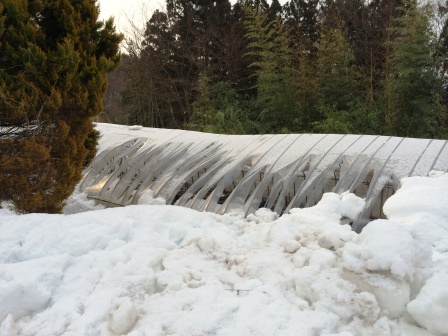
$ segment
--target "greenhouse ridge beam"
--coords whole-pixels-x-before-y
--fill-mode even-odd
[[[417,139],[367,135],[303,134],[275,135],[220,135],[178,130],[131,127],[98,123],[97,128],[102,134],[99,153],[85,172],[81,187],[92,198],[111,206],[137,204],[141,196],[151,189],[155,197],[163,197],[168,204],[180,205],[203,211],[209,211],[221,214],[237,209],[243,209],[247,215],[262,207],[267,207],[280,214],[294,207],[307,207],[316,204],[325,192],[332,191],[338,193],[349,191],[365,198],[366,206],[355,224],[355,229],[360,230],[369,219],[383,217],[382,205],[399,187],[400,178],[411,176],[427,176],[431,170],[448,171],[448,146],[446,140]]]

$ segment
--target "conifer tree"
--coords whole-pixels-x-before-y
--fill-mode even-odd
[[[361,88],[362,79],[359,68],[356,64],[354,55],[346,34],[342,29],[330,29],[322,31],[318,54],[317,67],[317,76],[319,80],[319,86],[320,98],[317,106],[318,114],[322,119],[316,122],[315,125],[317,131],[328,133],[364,133],[373,134],[377,133],[378,119],[377,111],[369,108],[365,100],[366,93]]]
[[[99,8],[92,0],[49,0],[44,2],[23,0],[3,0],[3,12],[4,28],[0,30],[0,118],[0,200],[13,200],[19,211],[34,212],[58,212],[80,178],[83,164],[88,157],[92,158],[92,141],[95,137],[91,119],[102,110],[102,98],[106,85],[106,76],[119,62],[118,46],[122,36],[116,34],[112,19],[104,23],[98,21]]]
[[[321,119],[316,107],[320,96],[319,89],[319,82],[316,75],[317,71],[317,56],[319,36],[318,25],[318,21],[319,9],[318,8],[319,0],[292,0],[285,4],[285,25],[287,29],[289,45],[288,49],[291,54],[293,81],[297,90],[297,98],[298,108],[297,115],[301,115],[301,127],[296,131],[305,132],[313,131],[313,125]]]
[[[2,36],[4,32],[4,23],[6,18],[5,17],[3,14],[3,5],[4,4],[0,3],[0,36]]]
[[[196,88],[197,93],[195,102],[193,104],[193,113],[189,125],[189,129],[211,133],[240,134],[246,134],[255,132],[253,128],[254,124],[249,120],[249,114],[243,103],[242,99],[238,95],[229,82],[220,82],[213,85],[210,78],[207,74],[202,73],[199,78]]]
[[[320,90],[322,94],[322,100],[325,105],[331,105],[340,110],[347,110],[349,104],[357,95],[356,69],[354,65],[354,57],[344,32],[339,29],[332,29],[323,33],[320,43],[318,58],[318,73]]]
[[[390,42],[392,49],[392,56],[393,78],[391,82],[391,88],[395,103],[395,113],[391,121],[393,134],[400,136],[423,137],[433,137],[437,132],[437,112],[439,95],[442,85],[441,79],[433,64],[431,44],[430,40],[432,35],[427,7],[418,7],[416,0],[409,0],[404,9],[405,16],[398,19],[399,25],[394,31],[397,36]]]
[[[300,129],[301,123],[301,116],[296,113],[299,111],[297,100],[297,89],[294,84],[293,79],[293,70],[291,66],[291,59],[288,47],[288,42],[279,19],[269,20],[266,14],[257,12],[252,8],[246,7],[245,16],[246,36],[249,40],[247,57],[251,57],[253,61],[250,66],[255,68],[255,72],[257,93],[257,102],[259,113],[258,119],[262,127],[259,131],[263,133],[280,132],[292,132]]]
[[[155,11],[147,23],[141,47],[132,49],[129,70],[126,74],[126,86],[124,103],[130,113],[132,122],[138,121],[146,126],[175,128],[188,127],[196,94],[195,88],[201,73],[210,73],[214,84],[220,82],[230,82],[243,89],[246,87],[244,80],[244,67],[241,63],[243,32],[237,28],[241,26],[238,10],[233,11],[229,0],[200,1],[180,0],[166,0],[166,11]]]
[[[133,64],[129,84],[124,96],[126,104],[131,107],[133,120],[161,127],[187,127],[191,129],[233,132],[242,125],[245,133],[296,132],[332,132],[381,134],[411,136],[443,137],[448,127],[446,108],[448,97],[446,56],[447,52],[448,12],[446,2],[439,6],[441,29],[431,31],[429,27],[436,22],[411,0],[290,0],[282,7],[279,1],[255,0],[239,0],[231,7],[229,0],[167,0],[166,13],[156,11],[148,23],[142,50],[131,57]],[[224,109],[215,103],[221,100],[228,108]]]
[[[192,117],[190,120],[189,128],[193,130],[214,133],[214,126],[215,122],[214,117],[214,110],[211,94],[211,87],[210,80],[209,76],[205,73],[201,73],[198,80],[196,85],[196,89],[197,93],[195,101],[193,104],[193,112]]]

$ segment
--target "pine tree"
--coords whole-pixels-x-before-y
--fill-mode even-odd
[[[262,13],[257,12],[252,8],[246,7],[245,16],[246,38],[249,39],[248,50],[246,56],[251,58],[252,62],[250,66],[254,68],[255,72],[257,95],[257,103],[260,113],[258,117],[259,123],[263,127],[259,130],[263,133],[280,132],[292,132],[301,128],[301,117],[298,113],[297,89],[294,84],[293,77],[293,70],[291,66],[291,58],[287,39],[281,23],[278,18],[272,21],[269,20],[267,15]]]
[[[297,90],[297,100],[298,108],[297,115],[300,115],[301,123],[301,127],[296,130],[302,132],[309,132],[313,131],[313,125],[321,119],[316,107],[319,99],[319,83],[316,75],[317,71],[317,54],[319,42],[319,26],[318,22],[319,12],[319,0],[292,0],[285,4],[285,26],[287,30],[287,38],[289,42],[288,48],[291,55],[292,72],[294,85]]]
[[[193,104],[193,112],[192,117],[190,120],[189,129],[197,131],[201,131],[205,132],[214,133],[214,126],[215,122],[214,117],[215,112],[214,109],[211,94],[211,87],[210,80],[209,76],[205,73],[201,73],[199,77],[198,81],[196,85],[196,89],[197,93],[196,98]]]
[[[319,83],[320,98],[317,104],[317,109],[322,119],[315,123],[316,130],[320,132],[331,133],[375,133],[375,127],[377,123],[377,114],[373,111],[368,109],[364,99],[360,84],[359,70],[355,63],[355,58],[345,33],[340,29],[334,29],[332,28],[321,32],[321,36],[317,63],[317,75]]]
[[[347,110],[350,104],[359,94],[357,76],[357,70],[354,64],[354,57],[346,36],[342,30],[338,29],[331,29],[322,33],[317,61],[318,63],[318,71],[319,85],[322,96],[322,103],[325,105],[333,106],[338,110]]]
[[[392,57],[393,77],[391,81],[391,90],[395,103],[395,112],[390,121],[393,134],[398,136],[433,137],[439,133],[437,122],[438,100],[441,87],[441,79],[437,70],[434,66],[432,57],[431,36],[430,17],[426,7],[418,7],[416,0],[410,0],[404,9],[405,15],[398,19],[399,26],[394,31],[395,37],[390,43],[392,50]]]
[[[64,199],[70,194],[81,177],[82,166],[88,157],[92,158],[94,149],[90,140],[95,137],[91,119],[102,110],[102,98],[106,85],[106,76],[119,62],[118,46],[122,36],[116,34],[112,19],[103,23],[98,21],[99,10],[94,1],[86,0],[50,0],[45,2],[21,0],[3,0],[3,32],[0,36],[0,123],[0,200],[13,200],[20,211],[33,212],[57,212],[61,209]]]
[[[192,105],[193,109],[192,117],[188,126],[192,130],[211,133],[228,134],[249,134],[254,132],[254,124],[249,119],[249,114],[247,108],[245,108],[242,99],[231,86],[230,82],[220,82],[212,85],[210,77],[206,74],[202,73],[199,78],[196,88],[197,93],[195,101]]]
[[[295,34],[290,38],[300,40],[300,44],[307,46],[308,50],[314,54],[315,48],[314,44],[318,41],[319,37],[318,25],[319,13],[319,0],[291,0],[285,4],[286,18],[286,23]]]
[[[243,33],[241,28],[240,14],[237,9],[233,10],[229,0],[200,1],[180,0],[166,0],[166,11],[155,11],[147,23],[142,43],[131,50],[130,65],[126,74],[126,86],[124,104],[131,117],[131,122],[138,122],[148,126],[177,128],[188,127],[197,91],[195,86],[201,73],[207,73],[211,75],[214,84],[221,82],[231,82],[233,86],[243,90],[247,87],[244,80],[244,67],[241,56],[244,48]]]
[[[4,32],[5,28],[4,27],[6,17],[3,14],[3,12],[4,8],[2,3],[0,3],[0,36],[2,36]],[[1,40],[0,42],[0,47],[1,45]]]

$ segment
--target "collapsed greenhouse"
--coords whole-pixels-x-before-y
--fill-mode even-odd
[[[222,214],[237,209],[243,209],[247,216],[263,206],[281,214],[292,208],[314,206],[325,192],[343,193],[348,190],[365,199],[367,205],[353,226],[358,232],[372,218],[383,218],[382,205],[399,188],[401,179],[410,176],[427,176],[432,170],[448,172],[448,141],[367,135],[305,134],[247,135],[222,135],[180,130],[134,127],[106,124],[97,124],[98,130],[103,133],[98,154],[89,167],[85,170],[81,188],[89,197],[107,206],[124,206],[134,204],[149,190],[157,197],[165,199],[166,203]]]

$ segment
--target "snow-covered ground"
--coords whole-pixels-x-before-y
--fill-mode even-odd
[[[389,219],[369,223],[360,235],[341,223],[342,216],[354,218],[363,206],[363,200],[351,194],[325,194],[321,202],[312,208],[296,209],[278,219],[270,210],[262,209],[244,219],[238,211],[222,216],[179,207],[162,205],[149,194],[141,200],[142,205],[99,210],[78,192],[68,202],[65,215],[28,214],[19,216],[4,208],[0,212],[0,335],[123,335],[141,336],[172,335],[340,335],[448,335],[448,173],[434,173],[429,177],[404,178],[401,189],[383,207]]]

